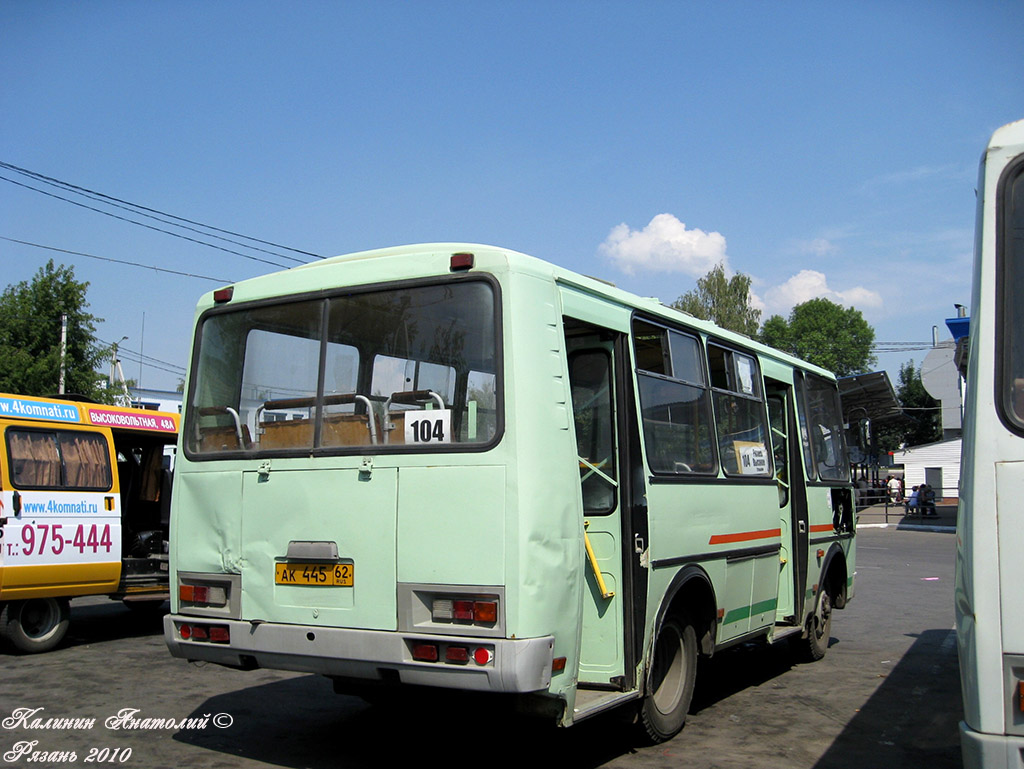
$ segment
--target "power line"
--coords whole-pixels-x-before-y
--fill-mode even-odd
[[[4,181],[71,204],[89,210],[141,227],[166,234],[200,245],[230,253],[244,258],[274,266],[285,268],[283,264],[247,254],[176,233],[172,231],[146,224],[63,197],[2,176],[0,176],[0,181]],[[282,257],[303,263],[291,257]]]
[[[127,265],[151,270],[211,281],[223,284],[235,282],[229,279],[218,278],[168,269],[122,260],[75,251],[53,247],[11,238],[0,235],[0,240],[66,254],[85,257],[108,262]]]
[[[157,369],[180,376],[184,375],[186,371],[185,367],[150,356],[139,353],[119,345],[117,346],[118,357],[132,363],[140,363],[144,366]],[[113,348],[113,343],[97,338],[96,341],[107,347]]]
[[[30,178],[100,203],[141,215],[171,226],[176,226],[206,236],[300,263],[306,263],[305,261],[252,246],[186,226],[177,224],[170,219],[257,243],[319,259],[324,258],[320,255],[212,226],[117,198],[1,161],[0,168],[11,170]]]

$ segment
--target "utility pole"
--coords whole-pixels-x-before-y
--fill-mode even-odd
[[[58,393],[62,395],[65,394],[66,349],[67,347],[67,314],[61,314],[61,332],[60,355],[60,365],[59,374]]]
[[[108,389],[113,390],[116,376],[120,381],[123,392],[123,401],[120,405],[131,406],[131,399],[118,355],[118,345],[129,338],[124,335],[119,341],[112,344],[112,353],[109,377],[108,378]]]

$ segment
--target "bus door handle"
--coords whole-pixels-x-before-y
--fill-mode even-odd
[[[645,542],[643,538],[638,535],[635,535],[634,540],[634,549],[635,553],[639,554],[643,554],[645,550]]]
[[[802,520],[798,522],[798,532],[801,534],[807,534],[807,522]]]

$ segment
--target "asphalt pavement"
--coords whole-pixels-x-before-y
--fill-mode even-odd
[[[953,625],[952,580],[955,537],[948,533],[892,527],[858,530],[857,595],[846,610],[835,613],[828,653],[820,662],[800,664],[787,645],[754,644],[724,651],[702,667],[688,724],[674,740],[659,746],[644,746],[616,713],[565,730],[510,714],[493,699],[412,698],[399,708],[371,707],[359,699],[335,695],[324,677],[265,670],[242,672],[170,658],[163,644],[159,616],[141,616],[102,598],[75,600],[69,637],[59,649],[31,657],[0,653],[0,757],[5,765],[71,765],[101,762],[148,768],[199,766],[221,769],[241,767],[377,767],[391,763],[473,768],[504,762],[533,766],[716,769],[771,767],[830,769],[954,769],[961,766],[957,726],[961,710]],[[93,719],[93,725],[35,727],[15,714],[33,710],[32,718]],[[29,754],[15,757],[16,745],[32,744],[48,758],[29,764]]]

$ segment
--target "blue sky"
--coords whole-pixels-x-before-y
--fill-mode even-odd
[[[668,302],[687,291],[717,261],[751,276],[764,312],[787,314],[793,303],[821,295],[861,310],[882,342],[925,342],[959,302],[968,304],[977,163],[992,130],[1024,115],[1023,2],[694,3],[682,2],[62,2],[3,0],[0,4],[0,161],[182,217],[327,256],[402,243],[460,240],[514,248]],[[141,368],[143,386],[173,389],[188,356],[195,300],[218,283],[62,254],[0,240],[1,285],[29,279],[52,256],[86,279],[101,338],[171,365]],[[0,181],[0,237],[235,281],[275,268],[154,232]],[[894,380],[900,363],[926,350],[879,355]],[[124,373],[138,379],[141,370],[128,353]],[[6,170],[0,175],[26,184],[30,181]]]

